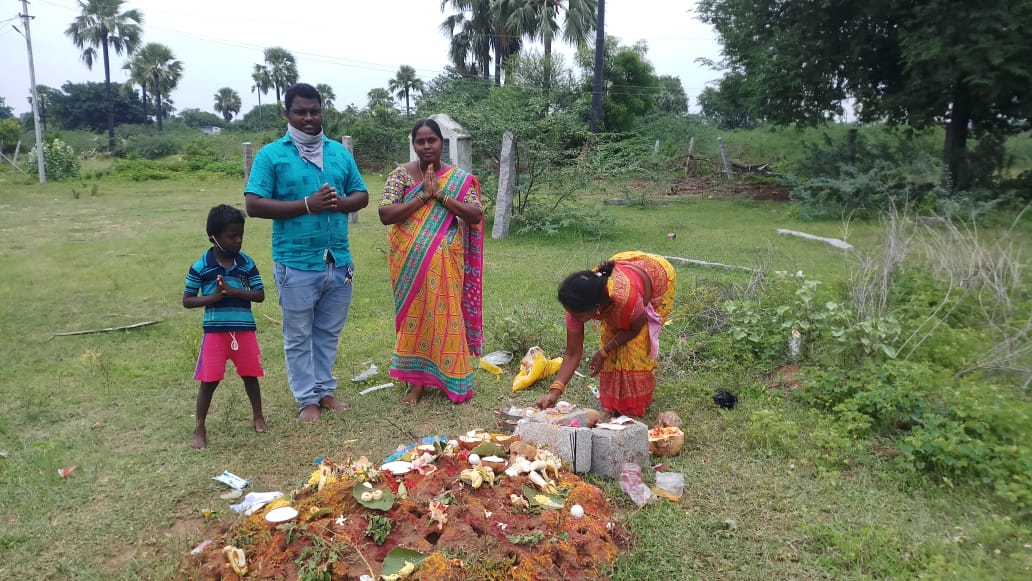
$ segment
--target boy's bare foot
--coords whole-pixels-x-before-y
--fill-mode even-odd
[[[254,430],[258,433],[262,433],[266,432],[267,428],[264,418],[262,416],[258,416],[253,419]]]
[[[343,412],[349,410],[349,404],[337,400],[332,396],[325,396],[319,400],[319,404],[321,408],[339,412]]]
[[[310,404],[303,407],[299,413],[298,417],[302,422],[309,423],[316,423],[320,418],[321,414],[319,405],[314,404]]]
[[[421,398],[424,390],[424,386],[412,386],[407,394],[401,401],[402,405],[409,407],[415,407]]]
[[[190,447],[198,450],[206,448],[206,431],[203,429],[197,429],[191,442]]]

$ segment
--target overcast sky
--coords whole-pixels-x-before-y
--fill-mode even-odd
[[[128,0],[122,7],[139,9],[144,16],[142,41],[166,44],[183,64],[184,75],[172,97],[178,110],[194,108],[212,112],[213,96],[220,87],[229,86],[240,92],[244,113],[257,104],[257,95],[251,92],[253,64],[263,62],[263,48],[282,45],[297,58],[300,80],[312,84],[327,83],[335,90],[338,109],[350,104],[365,106],[369,89],[386,86],[401,64],[411,65],[425,82],[435,77],[448,65],[448,40],[438,29],[444,19],[439,0],[313,0],[297,3],[287,0]],[[658,75],[679,76],[695,112],[697,94],[721,75],[696,63],[697,58],[717,59],[720,51],[712,29],[697,20],[692,0],[606,0],[606,32],[628,45],[644,39],[649,46],[648,57]],[[79,52],[64,31],[79,12],[77,0],[31,0],[28,12],[35,17],[30,24],[37,84],[58,88],[65,82],[103,81],[103,65],[99,58],[91,72],[81,61]],[[26,99],[30,86],[25,38],[11,26],[21,29],[19,0],[0,0],[0,94],[18,115],[31,110]],[[124,56],[112,55],[112,81],[125,82]],[[262,100],[267,103],[276,98],[271,94]]]

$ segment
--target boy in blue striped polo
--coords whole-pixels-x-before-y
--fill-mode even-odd
[[[252,408],[254,429],[260,433],[267,429],[262,411],[258,378],[264,376],[255,332],[256,328],[250,304],[264,302],[264,286],[258,270],[252,259],[241,251],[245,220],[243,212],[224,204],[212,208],[207,219],[207,234],[213,245],[190,268],[186,278],[182,305],[187,308],[204,307],[203,329],[204,333],[194,378],[200,382],[196,405],[196,426],[191,448],[202,449],[206,447],[206,418],[214,391],[225,374],[227,360],[232,360],[243,383]]]

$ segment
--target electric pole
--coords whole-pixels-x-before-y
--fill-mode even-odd
[[[31,17],[28,12],[28,0],[21,0],[23,7],[23,13],[19,15],[23,19],[24,35],[27,45],[28,59],[32,98],[32,106],[35,130],[35,134],[39,182],[46,183],[44,152],[39,111],[39,99],[34,72],[33,54],[31,41],[30,24]]]
[[[603,115],[602,102],[602,93],[604,78],[603,70],[604,66],[604,51],[605,35],[604,26],[605,0],[598,0],[597,11],[596,39],[594,65],[594,71],[590,126],[590,131],[594,134],[598,133]]]

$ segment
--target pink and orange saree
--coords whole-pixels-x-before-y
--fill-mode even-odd
[[[420,208],[405,221],[388,227],[389,250],[388,259],[396,312],[396,341],[389,372],[393,378],[413,385],[438,387],[456,404],[472,397],[474,367],[469,358],[482,352],[482,288],[483,224],[468,225],[436,202]],[[441,186],[440,195],[481,207],[479,182],[475,176],[456,167],[436,172]],[[422,191],[422,183],[415,183],[402,166],[388,176],[382,205],[407,201]]]

